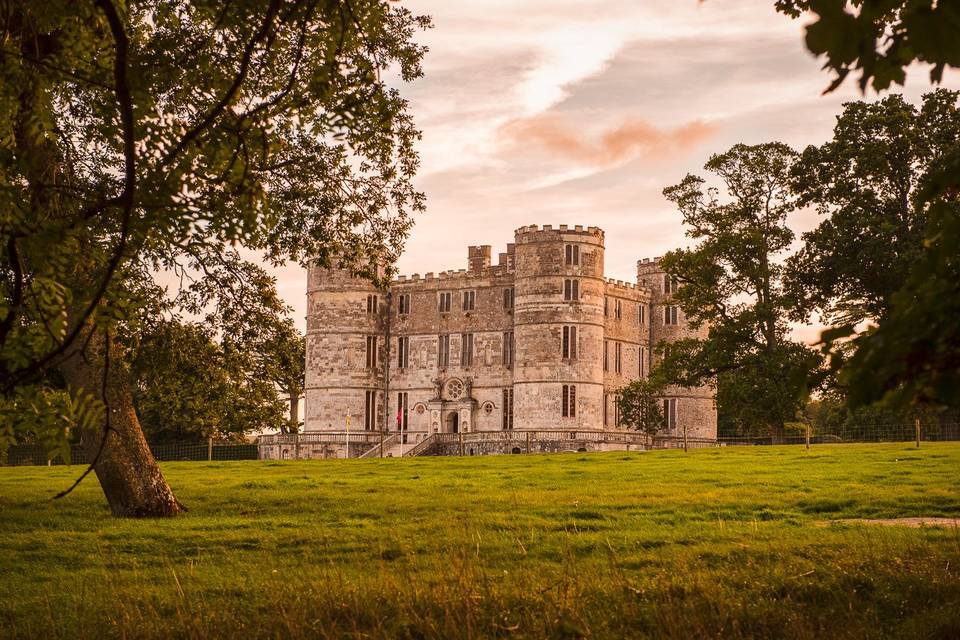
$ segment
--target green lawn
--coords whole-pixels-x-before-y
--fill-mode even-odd
[[[79,467],[0,468],[0,637],[264,637],[447,638],[794,637],[799,638],[960,637],[960,533],[957,529],[885,527],[823,522],[847,517],[960,516],[960,444],[925,444],[919,451],[908,445],[819,445],[808,451],[800,447],[749,447],[694,451],[376,460],[164,464],[164,472],[190,513],[173,520],[133,521],[110,518],[94,479],[65,500],[49,500],[81,471]]]

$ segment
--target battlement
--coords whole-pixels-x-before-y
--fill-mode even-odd
[[[620,293],[628,297],[636,297],[637,294],[649,293],[649,288],[627,281],[620,280],[612,278],[604,278],[605,285],[608,293]]]
[[[602,246],[604,241],[604,231],[598,227],[577,225],[569,225],[563,224],[556,227],[549,225],[532,225],[521,227],[515,230],[516,243],[552,241],[560,241],[560,236],[579,235],[583,237],[580,241],[593,243]]]
[[[661,257],[658,256],[653,258],[644,258],[637,261],[637,269],[638,279],[653,276],[663,272],[660,262]]]
[[[412,284],[449,283],[456,285],[464,286],[471,280],[486,277],[498,277],[510,274],[504,266],[498,265],[485,268],[479,273],[464,269],[448,270],[436,273],[430,272],[423,274],[415,273],[411,275],[399,275],[392,280],[392,284]]]

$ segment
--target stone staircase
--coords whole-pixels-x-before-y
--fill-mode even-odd
[[[398,436],[396,434],[385,437],[382,441],[360,455],[359,458],[376,458],[381,456],[381,447],[383,448],[385,457],[387,451],[390,451],[392,446],[399,441]]]

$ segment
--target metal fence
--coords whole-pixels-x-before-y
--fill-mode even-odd
[[[185,442],[176,443],[150,443],[150,449],[157,461],[207,461],[258,460],[258,445],[253,443]],[[40,445],[23,444],[10,446],[7,451],[0,454],[0,466],[49,465],[60,465],[71,464],[86,465],[90,463],[92,456],[80,445],[72,445],[69,459],[59,456],[49,460],[47,451]]]
[[[869,423],[847,424],[828,430],[790,431],[780,436],[765,435],[752,437],[742,436],[718,437],[718,444],[730,446],[783,444],[791,445],[847,443],[915,442],[960,441],[960,423],[954,422],[913,421],[908,423]]]
[[[619,441],[641,444],[653,449],[686,448],[698,448],[726,446],[799,445],[899,442],[920,444],[924,442],[960,441],[960,422],[935,422],[925,423],[921,421],[912,423],[844,425],[827,433],[805,430],[801,432],[792,431],[777,437],[769,435],[750,437],[720,437],[716,440],[672,435],[659,435],[652,438],[637,432],[566,431],[562,430],[537,432],[537,439],[601,438],[606,442],[618,435]],[[257,443],[202,442],[153,443],[149,445],[155,458],[160,461],[209,461],[254,460],[259,459]],[[59,456],[50,460],[45,449],[39,445],[22,444],[10,446],[6,452],[0,452],[0,466],[89,464],[91,458],[81,445],[72,445],[69,460]],[[339,438],[338,434],[319,434],[261,436],[262,444],[274,444],[297,440],[304,444]],[[466,441],[514,439],[531,436],[522,430],[504,432],[476,432],[459,435]],[[380,438],[380,433],[361,432],[349,434],[350,442],[360,440],[373,446]],[[436,434],[435,440],[456,439],[459,434]]]

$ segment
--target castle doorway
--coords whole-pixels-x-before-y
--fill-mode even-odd
[[[453,411],[448,414],[447,421],[448,432],[453,433],[459,433],[459,412]]]

